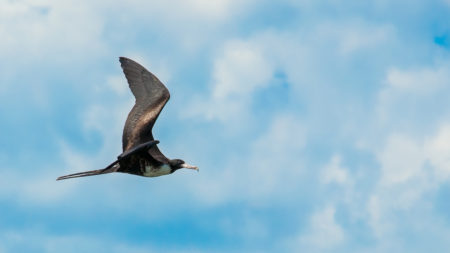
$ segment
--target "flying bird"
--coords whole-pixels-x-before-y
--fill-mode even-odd
[[[155,177],[170,174],[181,168],[192,169],[198,171],[198,167],[190,165],[179,159],[170,159],[163,155],[157,146],[160,141],[154,140],[152,129],[158,116],[170,97],[169,91],[158,78],[138,63],[130,59],[123,57],[118,58],[131,90],[136,100],[134,105],[127,118],[123,132],[122,139],[122,143],[123,153],[119,155],[115,161],[103,169],[82,172],[58,177],[57,180],[119,172],[132,174],[147,177]]]

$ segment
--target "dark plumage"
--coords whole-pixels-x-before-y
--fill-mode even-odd
[[[59,177],[57,180],[79,177],[90,176],[115,172],[120,172],[143,176],[152,177],[164,175],[172,173],[178,169],[185,168],[198,170],[197,167],[186,164],[183,160],[177,159],[169,159],[163,155],[156,145],[160,142],[155,140],[152,134],[152,129],[158,116],[170,97],[170,94],[166,87],[161,83],[159,79],[135,61],[121,56],[119,59],[130,88],[136,99],[135,104],[129,114],[123,131],[122,142],[123,153],[111,164],[104,169],[82,172]]]

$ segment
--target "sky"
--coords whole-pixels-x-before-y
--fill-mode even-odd
[[[48,0],[1,0],[0,5],[0,221],[0,252],[160,252],[183,253],[206,252],[365,252],[443,252],[450,246],[450,0],[369,0],[365,1],[337,0],[170,0],[166,1]],[[153,130],[160,148],[169,158],[180,158],[199,167],[201,171],[181,170],[169,176],[147,178],[118,173],[61,181],[54,180],[59,176],[86,170],[100,169],[111,163],[121,152],[121,134],[126,117],[134,102],[119,64],[118,56],[125,56],[138,61],[163,81],[172,94]]]

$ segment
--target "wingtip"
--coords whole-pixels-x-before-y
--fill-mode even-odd
[[[120,55],[119,60],[121,63],[122,63],[127,60],[128,60],[128,58],[121,56]]]

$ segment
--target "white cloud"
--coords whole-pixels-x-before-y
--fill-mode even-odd
[[[244,41],[231,41],[226,43],[221,54],[214,62],[212,91],[208,100],[195,103],[191,111],[191,115],[196,115],[200,114],[209,119],[216,119],[224,121],[233,118],[241,118],[249,109],[248,107],[251,103],[253,92],[267,86],[274,73],[274,66],[266,57],[263,50],[256,42]]]
[[[302,173],[304,173],[304,165],[303,150],[307,142],[307,130],[303,123],[297,118],[291,115],[283,115],[274,119],[272,125],[265,134],[260,137],[253,143],[251,153],[249,157],[246,174],[247,178],[243,182],[245,185],[250,184],[252,187],[247,190],[250,197],[256,200],[266,200],[275,196],[282,200],[281,196],[293,192],[297,189]]]
[[[269,61],[264,57],[262,49],[258,47],[258,45],[253,43],[240,41],[234,41],[227,43],[220,58],[216,59],[213,72],[214,86],[212,96],[215,99],[222,99],[233,96],[243,96],[252,92],[256,89],[266,86],[268,81],[273,76],[273,67]]]
[[[241,1],[225,0],[188,0],[187,5],[193,9],[195,13],[208,17],[210,19],[222,19],[228,16],[233,9],[231,8],[236,6]],[[179,1],[182,3],[185,1]]]
[[[120,1],[85,1],[63,0],[59,1],[43,0],[22,0],[20,1],[1,1],[0,6],[0,56],[7,57],[24,64],[34,64],[45,61],[49,64],[56,62],[74,63],[79,58],[92,60],[109,52],[115,43],[133,40],[139,34],[133,34],[142,26],[146,26],[152,30],[164,30],[164,35],[177,40],[181,47],[188,50],[199,49],[208,41],[216,36],[209,36],[215,32],[217,27],[230,21],[232,17],[246,11],[248,5],[253,1],[217,0],[212,1],[196,0],[182,1],[178,0],[166,1],[154,1],[132,0],[126,2]],[[110,33],[109,29],[114,29],[114,34],[106,37]],[[130,17],[136,18],[130,24]]]
[[[119,7],[131,10],[140,14],[152,14],[153,18],[161,20],[167,24],[183,21],[190,21],[191,24],[187,23],[183,23],[189,27],[192,24],[197,24],[200,22],[210,22],[208,26],[216,22],[222,22],[241,12],[244,9],[253,1],[251,0],[240,1],[232,0],[214,0],[210,1],[202,0],[191,0],[185,1],[177,0],[163,1],[165,2],[157,1],[132,0],[125,3],[114,4]],[[173,6],[177,6],[177,8],[173,8]]]
[[[0,8],[2,10],[0,14],[0,35],[3,39],[0,42],[0,55],[7,56],[13,55],[17,58],[35,62],[44,60],[49,61],[56,58],[60,60],[68,61],[69,57],[73,61],[80,53],[97,55],[103,51],[105,46],[102,41],[101,37],[103,26],[103,22],[99,17],[86,3],[69,0],[61,1],[3,1]]]
[[[450,71],[448,71],[448,66],[447,64],[434,68],[423,68],[407,70],[401,70],[394,68],[389,70],[387,76],[387,82],[389,86],[397,90],[410,93],[409,92],[420,95],[431,94],[450,82]]]
[[[331,46],[336,47],[337,53],[344,55],[361,52],[361,50],[373,50],[382,45],[385,45],[391,42],[395,37],[395,30],[392,26],[386,25],[376,25],[364,23],[362,20],[355,19],[347,22],[335,23],[326,23],[318,25],[318,28],[314,37],[320,37],[322,40],[330,42]]]
[[[394,234],[403,220],[396,218],[403,213],[408,212],[414,209],[424,212],[430,212],[427,209],[431,200],[425,198],[426,195],[432,194],[437,190],[442,183],[448,182],[450,174],[450,168],[449,164],[450,156],[450,147],[448,143],[450,140],[450,128],[448,124],[443,124],[438,131],[425,138],[415,137],[399,134],[394,134],[389,136],[385,145],[382,150],[378,153],[377,157],[380,163],[381,171],[380,179],[372,192],[367,203],[368,217],[369,224],[370,224],[378,237],[385,238]],[[408,220],[409,223],[420,224],[420,220],[415,221]]]
[[[422,147],[419,142],[409,136],[393,134],[389,137],[386,144],[377,156],[380,163],[381,175],[377,184],[370,196],[367,205],[368,215],[369,213],[368,221],[375,233],[380,238],[386,238],[393,234],[400,222],[396,222],[393,220],[396,214],[400,213],[413,207],[417,202],[422,201],[423,194],[429,190],[434,180],[428,176],[430,172],[424,168],[425,156]]]
[[[385,184],[394,184],[403,183],[420,174],[423,164],[425,158],[421,147],[407,136],[397,135],[393,135],[389,137],[388,142],[385,147],[378,156],[378,159],[381,163],[382,177],[381,181]]]
[[[448,180],[450,176],[450,124],[445,124],[441,127],[436,135],[426,139],[425,144],[425,154],[428,160],[434,168],[435,174],[434,176],[439,180]]]
[[[349,176],[347,170],[347,168],[343,168],[341,165],[341,157],[338,155],[334,155],[331,160],[329,164],[325,166],[326,167],[322,170],[320,178],[321,182],[326,184],[331,183],[345,184],[349,182]]]
[[[225,26],[232,25],[242,15],[251,10],[252,4],[255,0],[245,0],[241,1],[231,0],[214,0],[210,1],[202,0],[179,0],[159,1],[131,0],[126,2],[120,1],[106,1],[94,2],[91,4],[104,13],[114,16],[114,23],[119,24],[119,27],[127,26],[127,31],[123,31],[126,40],[130,38],[142,36],[142,26],[146,27],[145,31],[149,30],[153,32],[156,31],[165,40],[171,40],[176,41],[177,48],[184,53],[191,54],[190,57],[197,57],[199,53],[207,47],[211,46],[211,42],[216,43],[222,41],[223,30]],[[129,16],[134,17],[136,21],[131,24]],[[108,8],[104,8],[105,4]]]
[[[344,229],[336,222],[335,217],[335,213],[336,211],[334,207],[328,207],[324,209],[313,214],[310,220],[309,228],[300,236],[299,241],[300,245],[305,245],[309,248],[323,250],[337,247],[337,246],[345,241],[346,235]]]
[[[305,172],[302,155],[306,142],[306,130],[301,121],[292,116],[283,115],[276,118],[270,128],[256,140],[253,143],[247,151],[238,157],[230,156],[229,160],[229,164],[223,165],[220,171],[215,173],[211,172],[199,178],[199,180],[193,180],[188,182],[189,189],[198,202],[208,205],[222,205],[225,203],[244,201],[257,205],[271,205],[275,202],[287,202],[296,197],[292,193],[296,191],[302,179],[301,175]],[[246,159],[241,159],[243,154]]]
[[[343,104],[338,98],[345,94],[339,94],[340,86],[347,86],[348,81],[340,77],[353,74],[341,69],[337,70],[336,66],[347,66],[349,61],[362,52],[368,57],[374,56],[378,50],[396,43],[397,38],[395,29],[390,25],[380,25],[368,23],[363,20],[357,20],[334,22],[324,21],[308,26],[300,25],[289,31],[278,31],[274,29],[268,29],[260,31],[245,39],[225,41],[216,52],[212,76],[210,85],[211,89],[207,99],[198,99],[189,106],[191,112],[184,115],[191,116],[202,116],[207,119],[219,120],[227,124],[227,129],[236,128],[240,124],[230,124],[236,121],[242,124],[246,125],[251,117],[249,110],[256,93],[276,83],[273,76],[278,70],[285,76],[285,80],[289,87],[291,101],[285,103],[310,103],[308,107],[308,116],[313,120],[326,120],[322,115],[329,115],[334,116],[340,120],[348,120],[340,116],[343,110],[356,111],[355,106]]]
[[[294,31],[284,32],[268,29],[254,34],[248,38],[239,40],[235,39],[226,41],[216,50],[209,97],[206,101],[196,101],[190,105],[191,111],[188,116],[194,116],[201,115],[207,119],[216,119],[223,122],[232,118],[244,123],[249,114],[248,110],[255,93],[276,82],[271,82],[276,71],[282,69],[291,88],[299,94],[312,99],[317,96],[317,102],[327,100],[322,97],[329,95],[325,90],[329,90],[330,86],[336,86],[341,85],[331,77],[336,73],[324,75],[319,72],[324,69],[331,72],[335,70],[335,65],[347,61],[353,54],[365,50],[374,50],[385,46],[395,40],[395,29],[388,25],[378,26],[357,20],[353,22],[323,22],[310,27],[299,26]],[[325,57],[329,61],[324,61]]]
[[[397,123],[403,121],[413,127],[419,128],[423,126],[422,121],[417,119],[428,118],[429,123],[438,123],[430,120],[440,120],[435,117],[429,118],[431,116],[438,115],[448,112],[443,106],[446,102],[446,98],[440,95],[449,92],[450,74],[448,62],[440,62],[430,66],[425,66],[407,69],[391,68],[387,72],[385,81],[386,85],[378,94],[378,101],[376,107],[377,119],[380,125]],[[429,112],[433,110],[437,112]]]

